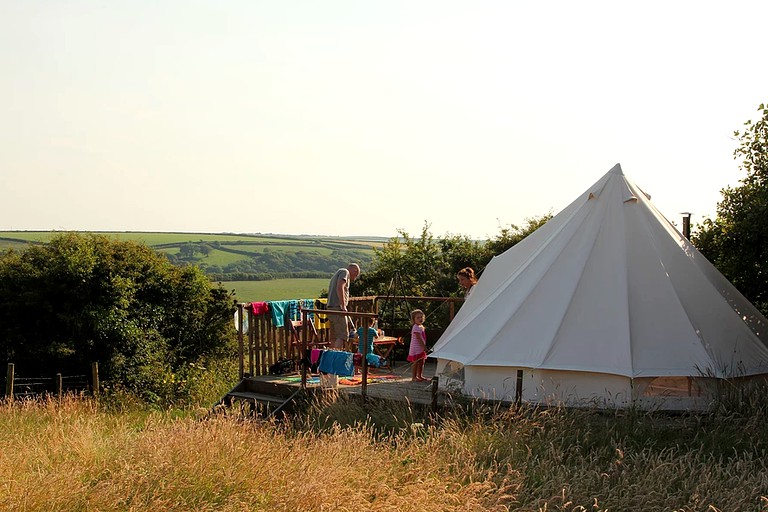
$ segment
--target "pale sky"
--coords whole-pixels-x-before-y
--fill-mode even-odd
[[[721,189],[744,177],[732,155],[737,143],[732,132],[760,116],[756,107],[768,101],[765,22],[768,17],[768,1],[488,1],[188,0],[72,1],[0,0],[0,230],[91,230],[213,232],[396,236],[398,228],[417,236],[426,221],[434,235],[457,234],[480,238],[497,235],[500,227],[550,212],[557,213],[619,162],[627,176],[652,196],[652,202],[678,226],[681,211],[693,211],[693,223],[714,215]]]

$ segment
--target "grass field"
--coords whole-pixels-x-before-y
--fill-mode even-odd
[[[239,234],[188,233],[149,232],[93,232],[95,234],[121,240],[131,240],[143,242],[150,246],[167,244],[191,242],[245,242],[264,243],[278,241],[285,244],[295,243],[299,244],[306,243],[306,239],[311,237],[270,236]],[[37,242],[46,242],[53,237],[67,231],[0,231],[0,238],[23,240]],[[354,240],[349,243],[358,243]]]
[[[280,279],[265,281],[227,281],[221,283],[226,290],[235,290],[237,300],[241,302],[249,302],[311,298],[318,298],[322,291],[327,291],[329,279],[301,278],[294,279]]]
[[[223,266],[249,257],[241,253],[248,253],[256,256],[269,251],[276,253],[280,252],[287,253],[295,253],[299,251],[304,251],[309,254],[316,255],[328,255],[332,253],[332,249],[324,247],[312,247],[281,245],[276,246],[268,245],[263,245],[245,246],[230,246],[241,252],[239,253],[234,253],[216,249],[212,249],[208,254],[201,256],[197,262],[199,264]],[[163,252],[169,254],[177,254],[181,251],[179,247],[172,247],[168,248],[157,248],[157,252]],[[225,243],[221,246],[227,247]]]
[[[474,408],[472,412],[425,417],[405,404],[364,403],[329,394],[285,422],[245,421],[235,413],[210,416],[166,413],[111,409],[81,397],[35,402],[0,402],[0,510],[32,512],[68,511],[197,511],[220,512],[292,511],[520,511],[543,512],[674,511],[684,512],[768,511],[768,479],[765,406],[746,417],[740,414],[670,417],[664,415],[556,409],[543,410]]]
[[[197,264],[212,265],[224,266],[228,264],[237,262],[244,259],[244,255],[217,250],[212,250],[210,253],[200,258]],[[156,249],[158,252],[170,255],[175,255],[180,253],[180,248],[176,247]]]
[[[308,235],[295,236],[287,235],[266,235],[194,233],[120,232],[97,232],[93,234],[123,241],[134,241],[143,243],[157,251],[168,255],[174,263],[200,265],[203,270],[222,278],[226,278],[225,274],[231,274],[231,279],[242,279],[244,274],[316,275],[320,272],[333,272],[341,262],[356,261],[366,264],[374,258],[374,248],[383,246],[386,240],[379,237],[319,237]],[[23,250],[32,243],[46,243],[54,237],[66,233],[54,231],[0,231],[0,252],[10,249]],[[267,296],[285,295],[285,283],[277,283],[266,291]],[[289,286],[301,292],[305,283],[294,283]],[[313,283],[309,296],[314,296],[319,293]],[[240,291],[251,295],[249,286]]]
[[[229,233],[181,233],[159,232],[93,232],[96,234],[121,240],[131,240],[143,242],[150,246],[191,242],[243,242],[257,244],[304,245],[354,247],[363,247],[380,246],[387,240],[381,237],[354,237],[349,239],[341,237],[318,237],[307,235],[296,236],[286,235],[237,234]],[[47,242],[53,237],[67,231],[0,231],[0,239],[35,242]]]

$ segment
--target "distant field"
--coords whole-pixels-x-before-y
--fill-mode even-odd
[[[143,242],[150,246],[191,242],[251,242],[256,243],[306,244],[310,241],[328,241],[341,244],[370,246],[377,243],[381,244],[381,239],[371,239],[371,241],[362,241],[354,239],[304,237],[281,235],[267,236],[239,234],[167,233],[143,232],[94,232],[94,234],[122,240],[133,240]],[[37,242],[46,242],[53,237],[67,231],[0,231],[0,238]]]
[[[136,241],[167,255],[172,263],[198,265],[207,273],[221,279],[239,280],[268,275],[281,277],[331,275],[336,269],[350,261],[357,261],[366,266],[374,257],[374,250],[384,246],[388,240],[380,237],[324,237],[308,235],[292,235],[213,233],[101,232],[91,233],[122,241]],[[31,244],[47,243],[53,238],[68,232],[64,231],[0,231],[0,252],[11,249],[23,250]],[[278,284],[265,291],[261,286],[257,291],[271,296],[291,294],[290,298],[296,298],[293,294],[302,291],[301,285],[290,285],[291,291],[283,290],[284,285]],[[258,281],[245,281],[238,293],[250,293],[250,287]],[[312,291],[309,296],[315,296],[320,291]]]
[[[27,241],[7,240],[0,239],[0,251],[10,249],[22,250],[30,244]]]
[[[277,238],[230,234],[165,233],[135,232],[96,232],[92,234],[102,235],[113,239],[142,242],[149,246],[160,246],[174,244],[181,244],[189,242],[197,243],[202,242],[231,242],[261,244],[274,244],[277,240],[282,244],[305,243],[304,241],[287,238]],[[25,242],[47,242],[55,236],[67,232],[63,231],[0,231],[0,249],[23,246]]]
[[[230,281],[222,282],[222,286],[228,290],[235,290],[237,300],[241,302],[255,302],[259,301],[315,298],[319,297],[322,291],[327,291],[329,279],[297,278],[295,279],[278,279],[266,281]]]
[[[245,257],[241,254],[235,254],[213,249],[210,253],[200,258],[197,262],[198,264],[213,265],[225,265],[239,261]],[[180,248],[176,247],[169,248],[155,249],[159,252],[171,255],[175,255],[180,253]]]

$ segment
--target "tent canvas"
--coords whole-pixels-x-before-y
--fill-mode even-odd
[[[634,405],[677,409],[704,408],[711,402],[721,379],[765,378],[768,373],[768,352],[765,317],[728,282],[650,202],[650,197],[627,178],[618,164],[549,222],[489,263],[466,302],[435,345],[431,357],[437,358],[441,387],[484,398],[511,401],[517,397],[527,401],[618,406]]]

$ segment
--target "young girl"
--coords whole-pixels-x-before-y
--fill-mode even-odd
[[[411,318],[413,323],[411,333],[411,341],[407,360],[413,364],[412,377],[412,382],[428,381],[423,376],[423,369],[427,357],[426,348],[426,340],[425,329],[423,325],[425,316],[421,310],[417,309],[411,313]]]

